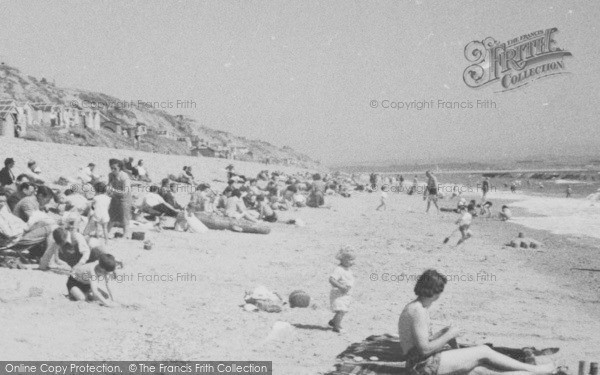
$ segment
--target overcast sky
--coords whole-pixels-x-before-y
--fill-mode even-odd
[[[458,159],[481,160],[536,154],[596,154],[600,145],[600,44],[596,26],[600,19],[600,3],[593,1],[396,1],[382,2],[352,1],[137,1],[1,1],[0,58],[29,75],[55,80],[57,85],[103,92],[125,100],[160,102],[195,101],[196,109],[173,108],[170,112],[191,115],[204,125],[283,146],[288,145],[328,164],[373,160]],[[500,93],[498,83],[475,90],[464,85],[462,75],[469,63],[464,56],[465,44],[491,36],[502,42],[534,31],[554,27],[560,29],[555,38],[558,46],[574,54],[564,62],[569,73],[538,80],[518,90]],[[382,101],[475,101],[493,100],[498,108],[398,110],[381,108]],[[378,108],[371,108],[371,100],[377,100]]]

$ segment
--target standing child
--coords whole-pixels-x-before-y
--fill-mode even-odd
[[[461,244],[472,236],[472,232],[469,230],[472,220],[472,216],[466,208],[462,208],[460,212],[462,216],[456,223],[459,227],[458,229],[461,233],[461,239],[457,242],[457,246]]]
[[[342,333],[341,322],[344,316],[349,310],[351,302],[351,291],[354,286],[354,277],[350,269],[354,263],[355,257],[354,253],[350,247],[342,247],[339,251],[336,257],[340,262],[339,266],[335,268],[334,273],[330,276],[329,281],[332,286],[330,296],[331,308],[335,314],[332,320],[329,321],[329,325],[332,327],[334,332]]]
[[[491,216],[491,212],[492,202],[488,201],[487,201],[481,206],[480,215],[483,217],[485,214],[487,218],[490,218]]]
[[[95,226],[95,236],[98,237],[101,229],[106,244],[108,240],[108,224],[110,220],[109,212],[109,208],[111,201],[111,197],[107,195],[107,186],[102,182],[97,182],[94,186],[96,193],[93,199],[93,213],[91,218]]]
[[[385,186],[382,186],[381,191],[382,189],[380,200],[380,204],[376,209],[378,212],[380,209],[387,210],[386,202],[388,197],[388,195],[386,191],[384,190],[386,189]]]
[[[566,194],[566,198],[570,198],[572,194],[572,189],[570,185],[567,185]]]

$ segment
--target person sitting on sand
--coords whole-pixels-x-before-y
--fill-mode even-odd
[[[456,222],[456,223],[461,234],[461,239],[457,242],[457,246],[461,244],[468,239],[472,237],[472,233],[469,228],[472,222],[472,215],[464,207],[460,210],[461,216]]]
[[[269,222],[276,222],[278,219],[276,212],[274,211],[265,199],[265,195],[260,195],[256,197],[256,199],[258,204],[259,220],[263,220]]]
[[[406,367],[411,374],[424,375],[475,374],[494,374],[502,372],[517,371],[528,372],[534,374],[551,374],[554,369],[554,364],[534,365],[520,362],[493,350],[488,345],[483,345],[457,349],[456,338],[463,334],[463,330],[450,326],[446,327],[434,334],[430,334],[431,328],[429,309],[433,303],[439,299],[447,282],[447,278],[436,270],[428,269],[418,279],[414,288],[417,298],[406,305],[399,317],[398,327],[401,349],[406,361]]]
[[[17,191],[7,197],[7,203],[10,210],[14,213],[15,208],[19,201],[26,197],[34,195],[35,191],[35,187],[33,184],[29,183],[27,177],[23,177],[23,178],[20,182],[17,178]]]
[[[500,214],[499,212],[499,216],[501,221],[506,221],[512,218],[512,214],[508,206],[504,205],[503,205]]]
[[[15,165],[15,160],[12,158],[6,158],[4,162],[4,166],[5,167],[0,170],[0,187],[4,187],[10,185],[12,185],[15,181],[15,176],[13,170],[13,169]]]
[[[100,176],[94,173],[96,166],[94,163],[89,163],[86,167],[82,167],[79,172],[78,174],[78,178],[81,182],[83,184],[89,184],[93,185],[98,181],[100,180]]]
[[[214,211],[213,204],[213,195],[209,184],[203,183],[198,185],[195,192],[191,194],[190,200],[188,204],[188,210],[191,212],[203,212],[210,213]]]
[[[108,283],[110,276],[116,268],[116,263],[114,255],[103,253],[97,261],[74,267],[67,281],[67,289],[71,298],[76,301],[97,300],[101,305],[109,307],[115,306],[114,300]],[[106,292],[98,288],[100,280],[105,280]]]
[[[349,311],[352,300],[351,295],[355,280],[352,272],[350,268],[354,265],[355,257],[354,251],[350,247],[344,246],[339,251],[335,258],[340,262],[328,280],[332,287],[330,294],[330,300],[331,308],[335,315],[332,320],[327,323],[332,327],[334,332],[342,333],[341,323],[343,318]]]
[[[440,211],[437,203],[438,197],[438,182],[436,178],[431,171],[426,171],[425,175],[427,176],[428,180],[426,188],[424,191],[423,199],[427,201],[427,205],[426,212],[427,214],[429,210],[432,201],[435,206],[439,214]]]
[[[227,199],[225,209],[225,216],[236,219],[240,219],[244,218],[252,222],[257,222],[257,219],[249,213],[241,197],[241,193],[239,189],[234,189],[231,194],[231,196]]]
[[[54,199],[55,196],[53,191],[49,188],[45,186],[39,186],[35,194],[36,195],[30,195],[25,197],[18,202],[13,210],[13,214],[18,217],[25,222],[29,222],[31,217],[34,212],[44,209],[47,204]]]
[[[488,218],[490,218],[492,214],[491,211],[492,203],[493,202],[487,201],[482,205],[481,206],[480,215],[482,216],[487,215]]]
[[[179,211],[165,201],[158,193],[160,188],[156,185],[152,185],[143,200],[143,210],[149,213],[162,216],[163,215],[173,217],[177,217]]]
[[[137,176],[136,176],[139,181],[150,182],[152,182],[150,177],[146,169],[143,165],[143,160],[140,159],[137,164],[136,171],[137,169]]]
[[[45,182],[41,177],[41,169],[40,169],[35,161],[29,161],[27,165],[27,170],[23,173],[26,174],[30,182],[31,182],[37,185],[41,185],[45,184]]]
[[[91,204],[89,200],[84,196],[70,189],[66,189],[64,192],[64,196],[65,211],[77,211],[79,214],[86,215],[89,211]]]

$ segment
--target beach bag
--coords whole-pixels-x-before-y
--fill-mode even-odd
[[[9,210],[7,205],[3,205],[0,209],[0,247],[9,247],[17,243],[24,233],[28,225],[18,217],[12,214]]]
[[[188,226],[188,231],[192,233],[205,233],[209,231],[209,229],[197,218],[193,215],[186,217]]]

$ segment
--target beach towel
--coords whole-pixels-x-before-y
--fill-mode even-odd
[[[400,346],[399,337],[387,334],[382,335],[375,335],[367,337],[364,341],[352,344],[345,350],[336,357],[338,364],[336,364],[336,370],[326,373],[326,375],[376,375],[409,374],[409,370],[404,368],[405,364]],[[549,348],[538,350],[534,347],[518,348],[496,347],[491,344],[486,344],[496,351],[506,355],[516,360],[526,363],[534,363],[535,357],[554,354],[560,350],[557,348]],[[469,345],[459,345],[460,348],[469,347]],[[375,361],[369,359],[373,358],[376,357]]]

